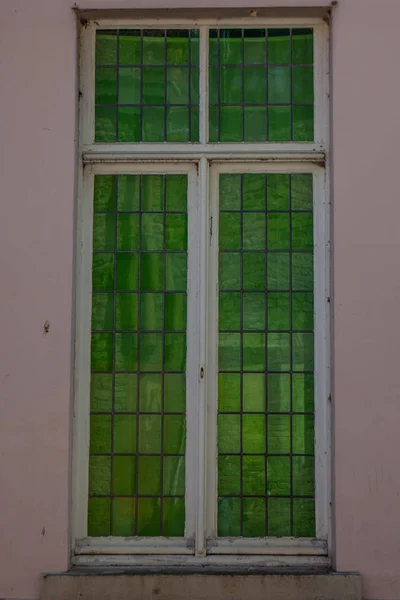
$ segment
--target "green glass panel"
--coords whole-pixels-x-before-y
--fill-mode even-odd
[[[186,334],[174,333],[166,333],[164,336],[164,371],[184,371],[186,366]]]
[[[238,142],[243,140],[243,127],[242,108],[234,106],[221,106],[220,111],[220,142]]]
[[[187,286],[187,254],[166,254],[166,290],[176,290],[185,291]]]
[[[257,371],[265,369],[265,337],[264,333],[245,333],[243,336],[243,369],[247,371]]]
[[[243,500],[243,537],[265,537],[265,519],[266,515],[265,506],[265,498],[245,498]]]
[[[88,505],[88,535],[93,537],[102,536],[110,536],[110,498],[89,498]]]
[[[192,64],[199,64],[200,61],[199,56],[199,31],[197,30],[191,30],[191,42],[190,40],[191,48],[191,60]]]
[[[163,254],[141,254],[140,259],[140,289],[144,291],[155,291],[163,289]]]
[[[95,77],[95,104],[116,104],[117,100],[117,69],[103,68],[96,68]]]
[[[222,250],[231,250],[240,249],[241,245],[241,223],[240,214],[236,213],[230,213],[220,213],[219,226],[219,248]]]
[[[186,430],[186,420],[184,415],[164,415],[164,446],[163,451],[167,454],[177,454],[185,452]]]
[[[242,470],[243,492],[244,495],[265,495],[265,458],[262,456],[251,456],[245,455],[243,457]]]
[[[116,328],[119,330],[136,330],[138,325],[138,298],[137,294],[130,294],[116,294]]]
[[[117,37],[115,31],[104,31],[98,30],[96,33],[96,64],[108,65],[112,65],[116,64],[117,58]]]
[[[315,537],[315,503],[314,499],[307,499],[293,498],[293,535],[297,537]]]
[[[286,64],[290,63],[290,31],[287,29],[268,29],[268,60],[269,64]]]
[[[265,293],[256,293],[252,292],[243,294],[243,329],[261,330],[265,329]]]
[[[184,412],[186,405],[186,379],[184,374],[164,374],[164,408],[165,412]]]
[[[122,333],[117,333],[115,336],[115,367],[116,371],[137,371],[138,365],[137,346],[138,342],[136,334]]]
[[[262,142],[266,140],[267,134],[267,123],[266,118],[267,114],[265,106],[252,107],[244,107],[244,141],[249,142]]]
[[[163,498],[163,526],[162,530],[163,536],[172,537],[184,537],[185,519],[185,500],[182,498]]]
[[[95,111],[95,142],[116,142],[116,108],[112,106],[96,106]]]
[[[312,333],[295,333],[292,335],[293,357],[293,371],[312,371],[314,367],[314,337]]]
[[[244,30],[244,38],[243,42],[244,46],[244,64],[264,64],[266,60],[266,33],[265,29],[259,29],[257,30]]]
[[[289,285],[290,274],[289,257],[289,253],[273,253],[267,255],[267,274],[268,288],[274,290],[288,290],[290,286]]]
[[[268,103],[290,103],[290,67],[270,67],[268,70]]]
[[[313,330],[314,323],[313,292],[297,292],[292,294],[292,329]]]
[[[221,333],[219,336],[219,369],[231,371],[240,370],[240,334],[234,333]]]
[[[267,462],[267,471],[268,493],[269,496],[289,496],[291,483],[290,482],[290,457],[274,456],[269,456]]]
[[[289,210],[289,175],[285,174],[267,174],[267,210]],[[292,189],[292,196],[293,194],[293,187]]]
[[[160,494],[161,468],[161,456],[140,456],[137,458],[138,462],[138,494],[142,495],[153,494]]]
[[[290,374],[270,373],[268,376],[268,411],[273,412],[290,412]]]
[[[240,453],[240,415],[236,415],[218,414],[218,447],[219,453]]]
[[[143,213],[141,223],[141,250],[146,251],[162,250],[164,243],[164,232],[163,215],[159,214]]]
[[[211,105],[220,104],[219,97],[219,85],[218,81],[219,73],[220,72],[218,68],[210,67],[209,72],[209,102]]]
[[[241,288],[240,279],[240,254],[219,254],[219,290],[238,290]]]
[[[218,408],[219,412],[240,411],[240,375],[231,373],[220,373],[218,376]]]
[[[313,67],[307,67],[300,66],[292,68],[292,99],[293,103],[313,103],[314,97],[314,86]]]
[[[267,245],[269,250],[288,250],[290,246],[290,219],[289,214],[272,212],[267,215]]]
[[[313,106],[293,106],[292,110],[293,112],[293,141],[313,141],[314,137],[314,111]]]
[[[187,207],[187,175],[173,175],[166,175],[165,179],[166,183],[166,211],[186,211]]]
[[[138,290],[138,254],[131,254],[117,253],[116,260],[116,286],[117,290]]]
[[[114,452],[117,453],[132,454],[136,452],[136,415],[119,415],[114,415],[114,429],[113,433],[114,447]]]
[[[251,454],[266,453],[266,419],[265,415],[254,415],[244,414],[242,418],[242,438],[243,452],[247,454]]]
[[[168,31],[167,38],[167,64],[177,65],[189,63],[189,40],[187,31],[181,31],[179,37],[175,35],[171,36],[171,31]]]
[[[242,64],[242,54],[243,50],[242,45],[242,29],[220,29],[220,60],[222,64]]]
[[[308,254],[292,253],[292,285],[293,289],[313,290],[313,281],[314,277],[313,270],[313,255],[310,253]]]
[[[235,537],[240,536],[241,524],[241,503],[240,498],[218,498],[218,537]]]
[[[285,141],[291,141],[291,111],[290,106],[268,106],[268,139],[270,142]]]
[[[293,435],[292,447],[295,454],[314,454],[314,415],[293,415],[292,420],[292,437]]]
[[[292,210],[313,210],[313,178],[312,174],[307,174],[300,173],[291,175],[291,190]]]
[[[313,64],[313,29],[292,29],[292,63],[297,64]]]
[[[111,452],[111,415],[91,415],[90,420],[90,453],[101,453],[106,454]]]
[[[292,216],[292,246],[293,250],[312,250],[313,246],[313,213],[294,213]]]
[[[143,68],[142,76],[143,78],[143,104],[165,104],[165,72],[164,68]]]
[[[166,47],[165,32],[160,30],[145,30],[143,33],[143,64],[154,65],[164,64],[165,60],[165,53]]]
[[[112,334],[106,333],[93,333],[91,339],[91,368],[95,371],[111,371],[113,366],[113,338]]]
[[[243,374],[243,411],[248,412],[258,412],[265,411],[266,407],[266,389],[265,374]]]
[[[265,175],[253,174],[243,174],[243,210],[265,210]]]
[[[290,451],[290,442],[291,438],[290,433],[290,416],[286,415],[268,415],[268,452],[271,454],[288,454]]]
[[[140,104],[140,98],[141,72],[139,68],[119,68],[119,76],[118,80],[119,86],[118,104]]]
[[[92,299],[92,330],[109,330],[113,329],[114,303],[114,294],[93,294]]]
[[[164,456],[163,461],[163,485],[164,495],[184,495],[185,491],[185,456]]]
[[[193,68],[192,66],[190,76],[190,95],[189,104],[199,104],[199,69],[197,68]]]
[[[212,142],[217,142],[218,140],[218,129],[219,109],[216,107],[210,106],[209,109],[209,141]]]
[[[136,490],[136,456],[113,456],[113,495],[133,495]]]
[[[219,296],[219,330],[236,330],[240,329],[240,317],[241,295],[238,293],[221,293]]]
[[[123,107],[119,106],[118,111],[118,142],[139,142],[141,139],[141,126],[140,107]]]
[[[241,175],[224,173],[220,175],[219,186],[219,194],[220,210],[240,210],[241,204]]]
[[[290,499],[286,499],[270,498],[268,501],[268,535],[278,537],[291,536],[291,510]]]
[[[189,70],[186,68],[174,68],[168,68],[166,72],[167,80],[167,104],[187,104],[189,96]]]
[[[301,412],[314,411],[314,374],[304,374],[298,373],[292,375],[292,392],[293,410],[296,412]]]
[[[154,333],[140,333],[140,371],[162,371],[162,334]]]
[[[268,367],[270,371],[290,371],[290,334],[286,333],[270,333],[267,335],[268,349]]]
[[[167,107],[166,113],[167,125],[167,134],[166,141],[173,142],[189,142],[189,109],[186,107]]]
[[[133,211],[139,209],[139,199],[140,193],[139,189],[140,185],[140,175],[118,175],[118,211]]]
[[[145,454],[161,453],[161,435],[162,419],[160,415],[145,415],[141,414],[139,417],[139,452]],[[141,457],[138,458],[140,465]]]
[[[240,456],[218,456],[218,492],[220,495],[233,494],[240,494]]]
[[[262,253],[251,253],[249,254],[243,253],[243,288],[246,290],[265,290],[265,255]]]
[[[242,213],[243,233],[243,250],[265,250],[265,213]]]
[[[164,133],[165,111],[165,107],[153,107],[145,106],[142,111],[143,117],[143,142],[159,142],[164,141]]]
[[[112,374],[91,374],[90,403],[90,407],[91,411],[110,412],[112,403]]]
[[[290,298],[288,293],[278,293],[270,292],[268,295],[268,330],[283,330],[290,329]]]
[[[139,228],[139,214],[119,214],[117,220],[117,250],[138,250]]]
[[[117,180],[114,175],[96,175],[94,178],[94,211],[115,211],[116,189],[116,184]]]
[[[140,498],[137,500],[138,504],[138,515],[137,534],[140,536],[159,536],[161,532],[160,531],[160,498]]]
[[[262,66],[253,66],[250,68],[246,68],[243,70],[244,86],[244,103],[249,104],[266,104],[266,67]]]
[[[114,409],[117,412],[131,412],[136,411],[137,397],[137,374],[115,374]]]
[[[187,214],[166,214],[166,250],[187,250]]]
[[[141,374],[139,379],[140,383],[140,387],[139,404],[141,412],[162,412],[162,374]]]
[[[190,141],[193,142],[198,142],[199,140],[199,108],[197,107],[193,107],[192,105],[191,112],[191,134]]]
[[[109,495],[110,491],[111,471],[111,461],[110,457],[102,456],[90,456],[89,461],[89,495]]]
[[[181,293],[177,294],[170,294],[165,295],[165,329],[170,331],[177,330],[186,330],[186,318],[187,301],[186,294]]]
[[[140,64],[141,50],[141,42],[140,31],[136,30],[119,30],[119,53],[118,60],[120,65],[129,65]]]
[[[112,503],[113,518],[112,525],[112,535],[117,536],[133,536],[135,533],[136,498],[113,498]]]

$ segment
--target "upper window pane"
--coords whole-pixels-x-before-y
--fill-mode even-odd
[[[209,48],[209,137],[211,142],[258,142],[313,141],[314,137],[313,33],[313,29],[216,29],[210,31]]]
[[[196,142],[199,138],[199,35],[198,30],[152,30],[98,30],[96,37],[95,127],[95,142]]]

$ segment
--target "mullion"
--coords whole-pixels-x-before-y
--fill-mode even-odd
[[[189,118],[188,127],[188,141],[191,142],[192,140],[192,115],[191,94],[191,76],[192,68],[191,61],[192,63],[191,50],[191,35],[192,31],[190,28],[188,31],[188,120]]]
[[[140,360],[141,316],[141,295],[140,291],[141,271],[141,261],[138,259],[138,300],[137,304],[138,316],[137,320],[138,324],[137,339],[137,363],[138,367],[137,372],[137,391],[136,414],[136,465],[135,463],[136,473],[135,506],[135,527],[134,532],[136,536],[138,533],[138,522],[139,510],[138,499],[139,477],[139,442],[140,412],[140,383],[141,365]],[[139,213],[138,236],[138,248],[141,248],[142,238],[142,210],[143,188],[143,179],[142,175],[139,175]],[[142,48],[143,51],[143,31],[142,33]],[[143,52],[141,52],[141,59],[143,62]]]
[[[270,414],[268,410],[268,391],[267,380],[265,383],[265,407],[266,447],[266,453],[264,465],[265,487],[265,535],[268,536],[268,458],[268,414]],[[265,371],[268,375],[268,333],[269,329],[268,298],[268,262],[266,259],[264,266],[265,270],[264,274],[266,287],[264,295],[265,301],[265,329],[266,333],[265,338]],[[264,203],[265,215],[267,215],[268,205],[268,196],[267,175],[264,173]],[[265,223],[265,247],[268,248],[268,223],[266,218]],[[268,48],[268,44],[266,41],[266,48]],[[267,129],[268,127],[268,117],[267,119]]]
[[[290,502],[290,535],[293,535],[293,421],[292,417],[293,409],[293,395],[292,391],[293,383],[293,375],[290,375],[290,391],[289,389],[290,406],[289,428],[290,434]],[[289,251],[290,249],[289,258],[289,320],[290,330],[293,330],[292,307],[293,298],[292,275],[292,202],[292,175],[289,173]],[[290,367],[293,374],[293,337],[293,336],[291,332],[289,335],[289,353]],[[292,44],[291,33],[290,36],[290,52],[292,52]],[[291,120],[291,128],[293,122],[293,117]]]
[[[164,141],[167,141],[167,67],[167,30],[164,30]],[[164,180],[165,182],[165,175]]]
[[[240,377],[240,536],[243,536],[243,514],[244,510],[243,487],[243,405],[243,372]],[[244,305],[243,300],[244,293],[243,288],[243,255],[241,255],[240,266],[240,335],[240,365],[242,373],[243,371],[243,323],[244,319],[243,310]],[[240,243],[241,253],[243,250],[243,212],[240,213]],[[243,193],[244,189],[243,182],[243,175],[240,175],[240,206],[243,210]]]
[[[166,206],[166,177],[164,174],[163,179],[163,205],[164,209],[163,222],[163,288],[164,292],[162,295],[162,317],[163,321],[162,336],[162,347],[161,366],[162,370],[161,379],[161,445],[160,468],[160,534],[162,537],[163,531],[163,515],[164,493],[164,423],[165,401],[164,395],[165,387],[165,342],[166,320],[165,292],[166,288]]]

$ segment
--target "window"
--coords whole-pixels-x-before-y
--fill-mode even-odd
[[[326,26],[316,18],[280,20],[243,17],[236,20],[97,20],[81,30],[80,188],[78,202],[78,261],[74,459],[74,547],[76,564],[88,564],[101,554],[103,563],[159,564],[161,554],[172,564],[182,561],[225,564],[239,556],[246,562],[279,560],[286,564],[327,564],[329,536],[329,307],[327,182]]]

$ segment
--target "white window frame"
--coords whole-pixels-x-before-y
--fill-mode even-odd
[[[242,569],[250,566],[326,566],[330,564],[331,546],[330,434],[329,237],[329,129],[328,50],[329,28],[321,18],[310,18],[174,19],[158,19],[153,20],[124,18],[97,19],[82,25],[80,39],[79,176],[77,212],[75,378],[73,444],[72,545],[73,563],[78,565],[203,566],[231,566]],[[218,181],[220,172],[305,172],[313,174],[314,192],[315,394],[316,538],[216,538],[216,396],[217,303],[216,286],[218,203]],[[95,174],[174,173],[188,174],[189,241],[188,246],[188,313],[187,410],[186,499],[185,538],[87,538],[90,389],[90,344],[93,183]],[[314,27],[314,112],[315,140],[311,142],[259,143],[209,143],[208,138],[208,29],[228,27],[244,28],[277,27]],[[94,66],[96,29],[136,28],[197,28],[200,32],[200,143],[94,143]],[[199,376],[202,368],[206,376]]]

